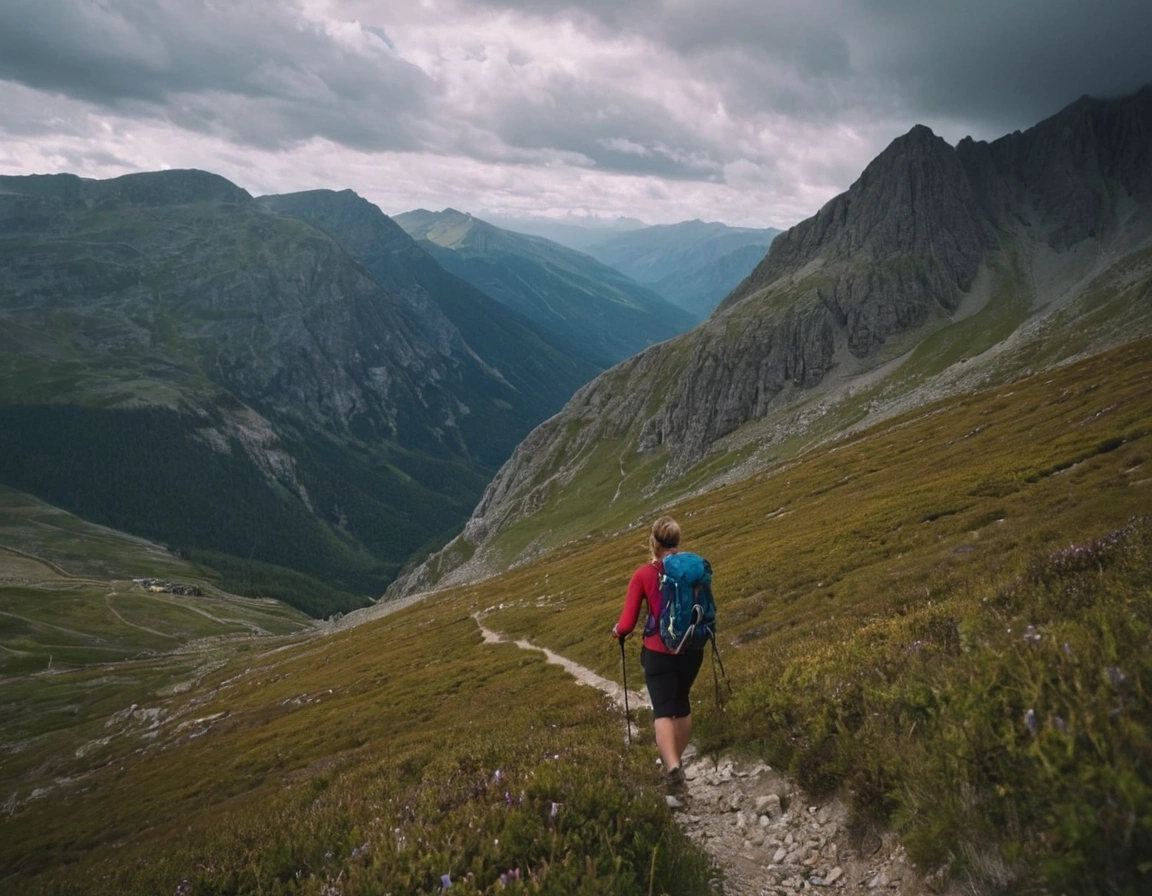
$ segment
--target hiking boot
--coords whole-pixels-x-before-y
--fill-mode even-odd
[[[684,791],[686,784],[686,780],[682,770],[679,766],[672,769],[667,773],[665,781],[667,790],[671,793],[679,793]]]

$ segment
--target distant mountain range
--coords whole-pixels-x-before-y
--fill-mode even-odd
[[[614,269],[547,239],[509,232],[453,208],[438,212],[415,210],[395,216],[395,221],[444,267],[500,302],[541,325],[575,353],[605,367],[690,328],[699,319]]]
[[[719,302],[749,274],[763,258],[772,240],[780,231],[773,228],[762,229],[733,227],[720,223],[696,220],[670,225],[646,225],[632,219],[619,219],[583,225],[546,219],[507,217],[490,221],[507,230],[546,238],[589,255],[657,293],[700,319],[707,317]]]
[[[627,360],[590,383],[561,412],[531,433],[487,489],[464,533],[439,556],[395,585],[392,593],[476,578],[594,528],[631,524],[664,501],[773,466],[810,445],[942,397],[1003,381],[1152,333],[1152,87],[1114,101],[1083,98],[1037,126],[988,143],[964,139],[954,148],[921,125],[893,142],[846,192],[773,241],[767,256],[700,328]]]
[[[747,276],[764,257],[772,240],[781,232],[776,229],[737,228],[718,223],[695,220],[672,225],[662,225],[615,233],[585,249],[588,254],[623,273],[700,318],[707,317],[721,300]]]
[[[585,219],[574,216],[559,219],[535,216],[496,215],[484,214],[484,220],[500,228],[522,234],[541,237],[578,251],[587,252],[588,248],[609,239],[613,235],[644,229],[650,226],[637,219],[621,217],[610,219],[593,218]]]
[[[100,523],[158,540],[220,570],[232,591],[277,595],[318,616],[360,604],[377,595],[408,560],[449,537],[466,517],[490,475],[531,427],[552,413],[600,367],[566,351],[551,334],[445,271],[376,208],[348,192],[269,197],[261,203],[221,177],[198,171],[168,171],[92,182],[68,175],[0,179],[0,482]]]

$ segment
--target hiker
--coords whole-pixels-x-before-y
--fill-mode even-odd
[[[685,781],[680,761],[690,739],[692,727],[689,693],[700,669],[704,655],[702,650],[685,650],[676,654],[665,645],[657,628],[661,607],[661,578],[664,558],[678,551],[681,537],[680,525],[672,518],[664,515],[652,524],[649,542],[651,561],[637,568],[630,580],[621,616],[611,632],[615,639],[625,638],[636,627],[642,599],[646,604],[648,614],[644,629],[641,662],[653,708],[656,745],[667,773],[666,780],[670,789],[680,789]]]

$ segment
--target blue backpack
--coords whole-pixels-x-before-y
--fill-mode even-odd
[[[716,608],[711,588],[712,570],[708,560],[688,551],[666,555],[662,560],[663,572],[660,577],[661,603],[657,627],[663,643],[673,653],[702,650],[710,640],[715,644]]]

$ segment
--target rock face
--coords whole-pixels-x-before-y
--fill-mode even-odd
[[[954,312],[963,293],[970,289],[985,254],[995,246],[995,228],[973,202],[973,188],[956,151],[927,128],[919,125],[893,143],[871,163],[850,190],[828,203],[819,213],[778,238],[766,259],[721,306],[727,309],[783,278],[791,278],[801,287],[797,298],[817,309],[822,324],[842,331],[849,350],[860,358],[873,352],[889,336],[919,326],[935,311]],[[808,367],[822,372],[832,360],[827,351],[806,351],[803,334],[798,342]],[[805,267],[818,260],[822,276],[804,278]]]
[[[224,179],[206,172],[174,170],[92,182],[68,175],[0,179],[0,437],[0,481],[101,522],[169,543],[299,570],[355,595],[376,596],[413,553],[459,526],[494,470],[531,427],[554,411],[596,368],[562,353],[529,324],[445,272],[379,211],[350,194],[312,208],[338,239],[302,220],[267,208]]]
[[[978,313],[995,322],[955,333],[957,363],[1003,342],[1032,317],[1071,301],[1103,272],[1131,267],[1133,276],[1148,276],[1146,259],[1136,254],[1152,243],[1152,87],[1118,101],[1083,99],[1031,129],[988,143],[965,140],[954,148],[920,125],[896,140],[870,164],[849,190],[774,241],[766,257],[699,328],[617,365],[577,393],[563,411],[531,434],[492,482],[450,556],[470,557],[457,575],[443,556],[394,587],[399,591],[486,573],[486,552],[496,534],[608,476],[596,448],[610,443],[619,459],[620,487],[602,496],[609,503],[626,487],[637,497],[686,473],[737,430],[773,415],[776,420],[833,389],[850,390],[852,384],[923,343],[931,335]],[[626,482],[628,467],[644,466],[645,483]],[[785,425],[785,437],[805,422]],[[517,559],[500,555],[497,565]]]

